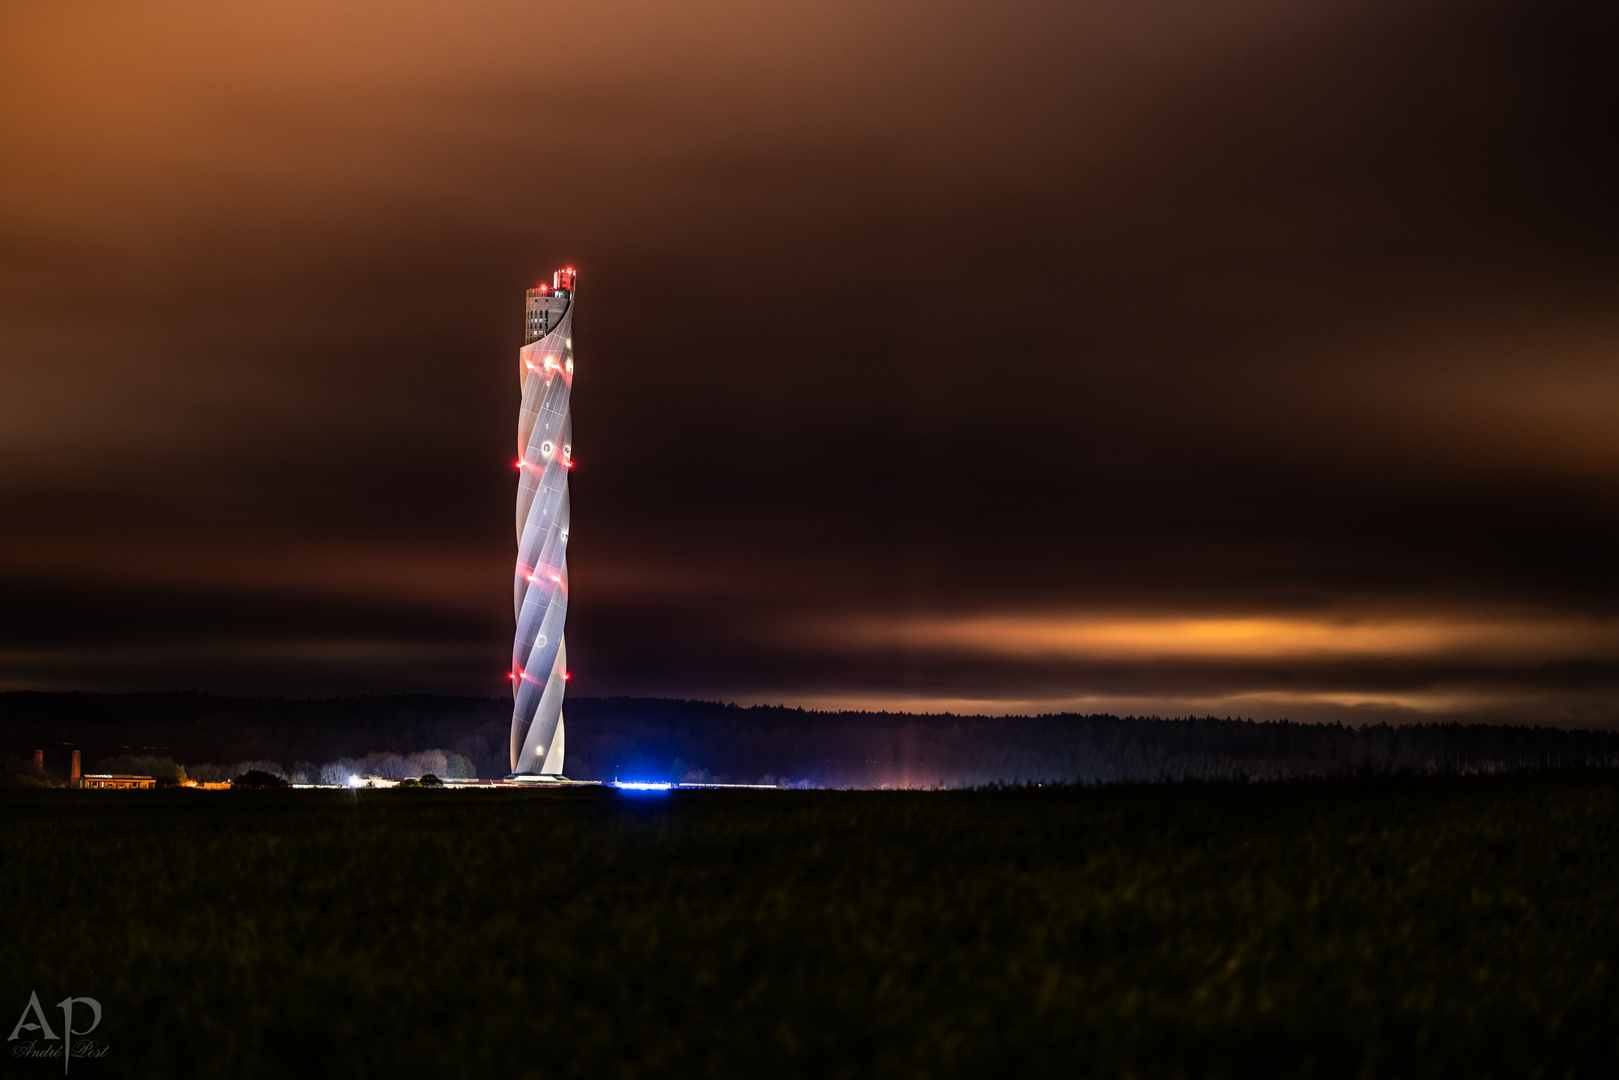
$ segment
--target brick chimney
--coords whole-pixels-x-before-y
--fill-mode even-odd
[[[70,782],[70,787],[75,788],[80,787],[81,777],[81,751],[75,748],[72,752]]]

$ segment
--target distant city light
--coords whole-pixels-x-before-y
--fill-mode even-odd
[[[361,785],[361,779],[356,775],[350,775],[347,781],[347,785],[352,788],[359,788]]]
[[[669,791],[675,786],[671,783],[660,782],[614,781],[613,786],[620,789],[635,791]]]

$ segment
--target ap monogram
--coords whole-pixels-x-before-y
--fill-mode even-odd
[[[65,1074],[73,1057],[73,1037],[92,1033],[102,1021],[102,1007],[97,1000],[87,997],[67,997],[57,1004],[63,1014],[62,1027],[65,1035],[59,1037],[51,1026],[35,991],[31,993],[29,1001],[7,1041],[25,1039],[31,1052],[26,1054],[14,1052],[14,1056],[55,1057],[60,1050]],[[75,1007],[87,1004],[91,1013],[89,1026],[83,1030],[75,1028]],[[32,1051],[41,1040],[48,1042],[61,1040],[63,1046],[49,1048],[44,1051]]]

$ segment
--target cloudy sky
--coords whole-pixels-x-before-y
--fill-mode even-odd
[[[529,4],[14,0],[0,7],[0,687],[307,694],[401,691],[506,694],[522,292],[567,262],[579,268],[569,640],[574,692],[994,712],[1060,709],[1357,721],[1449,717],[1587,724],[1619,722],[1619,32],[1614,5],[1553,0],[1170,0]]]

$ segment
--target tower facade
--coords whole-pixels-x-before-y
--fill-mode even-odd
[[[516,507],[517,556],[514,581],[515,632],[511,672],[514,700],[510,747],[512,775],[518,778],[561,778],[566,743],[562,711],[567,669],[564,627],[568,598],[567,546],[569,534],[568,472],[572,467],[571,385],[574,372],[572,331],[575,272],[571,267],[556,272],[552,283],[527,291],[525,343],[520,352],[521,407],[518,426],[519,480]]]

